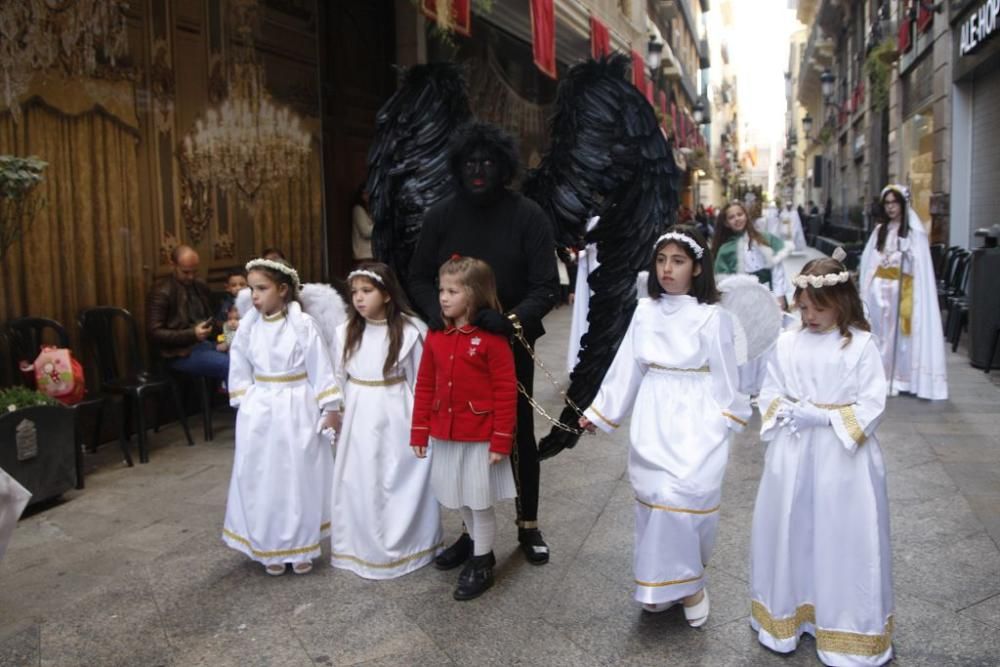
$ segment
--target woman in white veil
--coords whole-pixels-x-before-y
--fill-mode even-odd
[[[881,201],[886,221],[875,228],[863,252],[859,276],[861,294],[867,308],[873,334],[877,336],[891,396],[905,391],[924,399],[940,400],[948,397],[944,340],[933,267],[925,227],[911,205],[909,189],[905,186],[893,184],[882,189]]]

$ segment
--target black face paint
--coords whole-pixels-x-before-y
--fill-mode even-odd
[[[490,199],[503,187],[498,161],[489,150],[483,147],[476,147],[464,159],[461,164],[461,174],[462,186],[466,193],[476,199]]]

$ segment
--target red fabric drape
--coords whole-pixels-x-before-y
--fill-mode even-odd
[[[455,32],[467,37],[471,36],[471,0],[451,0],[451,23],[454,27]],[[421,0],[421,10],[424,15],[433,20],[440,22],[438,17],[437,8],[437,0]]]
[[[531,13],[533,58],[535,64],[539,70],[553,79],[557,79],[555,32],[555,16],[553,0],[531,0],[530,9]]]
[[[632,58],[632,67],[633,83],[644,95],[647,89],[646,85],[645,68],[645,60],[637,51],[632,50],[631,54]]]
[[[593,59],[598,59],[603,56],[607,56],[611,53],[609,28],[597,18],[591,15],[590,20],[591,50]]]

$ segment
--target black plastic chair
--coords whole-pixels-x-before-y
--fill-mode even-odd
[[[42,346],[46,344],[53,344],[61,348],[70,349],[69,335],[62,324],[52,319],[33,317],[23,317],[8,321],[4,326],[10,360],[10,376],[17,384],[24,384],[19,365],[22,361],[30,363],[36,359]],[[93,411],[95,418],[91,451],[96,451],[99,442],[104,408],[106,401],[105,397],[92,390],[91,382],[82,400],[75,404],[66,406],[73,410],[74,428],[74,444],[77,478],[76,489],[84,489],[83,443],[81,423],[83,412]]]
[[[935,281],[939,279],[943,270],[946,251],[946,245],[943,243],[934,243],[929,246],[930,254],[935,277]]]
[[[963,329],[967,326],[969,309],[968,285],[971,273],[971,253],[967,253],[959,259],[955,273],[956,282],[950,295],[946,297],[947,318],[945,324],[945,331],[953,352],[957,351]]]
[[[94,307],[81,312],[79,322],[85,343],[91,350],[97,367],[101,392],[123,396],[120,438],[121,447],[127,465],[133,465],[129,449],[129,437],[127,431],[130,409],[135,408],[140,463],[147,463],[149,459],[146,438],[146,429],[143,398],[150,392],[162,392],[170,395],[189,446],[194,446],[179,394],[174,384],[164,374],[148,372],[141,359],[137,324],[129,311],[115,307]]]
[[[955,270],[964,250],[958,246],[951,246],[945,252],[942,262],[943,269],[939,277],[936,273],[937,281],[937,288],[939,303],[939,308],[944,308],[946,299],[952,286],[954,279]]]

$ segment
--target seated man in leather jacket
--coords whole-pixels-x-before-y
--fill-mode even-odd
[[[208,285],[197,279],[199,256],[193,248],[181,244],[171,254],[172,273],[158,281],[151,290],[147,304],[147,335],[154,349],[171,369],[194,375],[207,376],[225,381],[228,377],[229,360],[227,354],[217,351],[214,342],[215,326]]]

